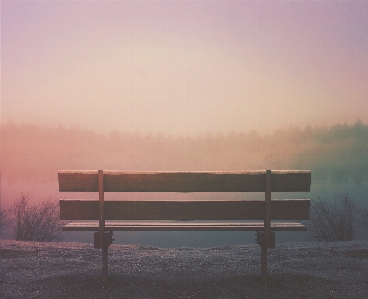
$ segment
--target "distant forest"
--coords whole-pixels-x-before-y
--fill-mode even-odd
[[[270,135],[261,135],[255,131],[247,132],[235,132],[227,134],[208,134],[197,136],[169,136],[162,134],[155,135],[114,131],[109,136],[99,135],[92,131],[76,127],[66,128],[61,125],[57,127],[42,127],[31,124],[17,124],[9,122],[1,126],[1,174],[8,182],[31,181],[35,178],[40,178],[54,180],[57,170],[94,169],[138,171],[232,171],[266,169],[311,169],[314,177],[320,180],[328,180],[338,183],[342,181],[351,181],[359,184],[368,180],[368,126],[359,121],[354,124],[339,124],[329,127],[308,125],[304,128],[292,127],[278,130]]]

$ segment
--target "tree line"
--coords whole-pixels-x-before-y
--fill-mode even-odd
[[[368,137],[368,126],[359,121],[353,124],[339,124],[329,127],[308,125],[304,128],[292,127],[277,130],[272,134],[261,135],[255,129],[249,132],[211,133],[195,136],[173,136],[162,134],[157,135],[115,131],[108,135],[103,135],[78,127],[65,128],[61,125],[57,127],[47,126],[42,127],[31,124],[17,124],[9,122],[1,126],[1,172],[9,180],[31,180],[36,176],[42,175],[46,178],[51,177],[60,169],[118,169],[134,171],[142,170],[173,170],[188,171],[217,170],[232,171],[248,169],[311,169],[314,177],[322,179],[328,178],[337,182],[343,180],[366,181],[368,177]]]

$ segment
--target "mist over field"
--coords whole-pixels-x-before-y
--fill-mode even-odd
[[[73,127],[66,128],[62,124],[57,127],[28,124],[18,124],[9,122],[1,126],[1,208],[9,208],[21,193],[30,195],[34,203],[50,197],[56,198],[98,198],[98,194],[58,193],[57,170],[115,170],[138,171],[232,171],[274,169],[310,169],[312,173],[311,193],[296,194],[273,194],[274,198],[290,197],[307,198],[325,197],[333,200],[335,196],[347,192],[356,200],[358,206],[366,208],[368,204],[368,125],[358,121],[353,124],[339,124],[329,127],[307,125],[305,128],[292,127],[281,129],[270,135],[261,135],[257,131],[245,132],[235,132],[224,135],[208,133],[204,135],[192,136],[178,136],[145,134],[114,131],[108,135],[100,135],[90,130]],[[202,239],[200,233],[166,233],[167,238],[165,244],[185,244],[187,238],[191,238],[193,242],[213,244]],[[221,244],[239,242],[239,234],[206,233],[207,237]],[[158,237],[151,233],[126,233],[132,242],[155,242]],[[161,194],[147,195],[133,194],[117,195],[107,194],[107,198],[141,196],[181,196],[176,194]],[[186,194],[182,196],[207,196],[220,197],[228,194]],[[263,194],[235,194],[234,197],[253,196],[262,198]],[[75,236],[80,240],[79,233],[67,233],[67,238]],[[91,234],[87,234],[85,241],[92,240]],[[305,238],[307,234],[301,233],[297,239]],[[290,234],[284,238],[290,241]],[[166,235],[157,233],[164,239]]]
[[[327,198],[332,202],[335,196],[347,192],[363,209],[368,207],[368,33],[368,1],[197,1],[1,1],[1,208],[9,209],[22,193],[31,196],[31,202],[39,202],[48,198],[97,198],[97,194],[58,193],[57,170],[196,171],[228,171],[278,169],[304,169],[312,171],[311,193],[299,194],[272,194],[276,198],[294,197]],[[116,242],[164,246],[210,246],[254,242],[254,234],[184,233],[126,233]],[[252,197],[263,198],[264,194],[107,194],[106,198],[171,197]],[[64,236],[66,240],[92,242],[91,234],[69,233]],[[277,241],[305,239],[307,232],[296,235],[277,234]]]

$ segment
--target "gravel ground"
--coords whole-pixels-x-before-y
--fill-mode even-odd
[[[109,251],[109,281],[105,283],[100,282],[101,262],[101,252],[91,245],[76,243],[37,243],[0,240],[0,298],[130,298],[311,298],[368,298],[368,241],[358,241],[339,243],[305,243],[276,245],[276,249],[269,250],[269,278],[266,284],[259,279],[260,270],[260,248],[256,245],[219,247],[211,248],[184,248],[166,249],[144,246],[111,245]]]

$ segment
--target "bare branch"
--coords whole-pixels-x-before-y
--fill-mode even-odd
[[[58,210],[58,202],[50,199],[41,202],[40,204],[29,205],[30,197],[22,194],[20,198],[15,202],[13,211],[15,218],[15,240],[29,241],[48,242],[56,240],[61,240],[60,234],[61,228]]]
[[[336,241],[344,241],[353,240],[355,237],[355,221],[357,209],[356,208],[355,200],[347,193],[340,196],[337,196],[332,204],[325,199],[318,197],[316,201],[311,200],[311,208],[309,229],[313,234],[312,239],[329,242]]]

